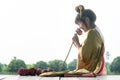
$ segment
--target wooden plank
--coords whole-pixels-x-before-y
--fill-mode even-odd
[[[33,76],[19,76],[17,80],[59,80],[59,77],[45,77]]]
[[[0,79],[1,78],[0,80],[116,80],[120,80],[120,75],[110,75],[104,76],[90,77],[46,77],[32,76],[26,76],[12,75],[0,75]]]
[[[0,75],[0,80],[17,80],[16,77],[16,75]],[[2,77],[3,77],[3,78],[2,79]]]
[[[59,80],[59,77],[45,77],[33,76],[25,76],[13,75],[5,75],[7,76],[2,76],[0,77],[1,79],[0,80]]]
[[[91,78],[79,77],[69,77],[65,78],[66,77],[59,79],[61,80],[97,80],[99,79]]]
[[[91,77],[64,77],[59,80],[120,80],[120,75],[106,75],[108,76],[103,76]]]

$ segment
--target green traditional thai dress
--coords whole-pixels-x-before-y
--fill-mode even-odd
[[[86,32],[86,36],[83,43],[82,42],[82,47],[79,48],[78,56],[77,67],[76,65],[76,70],[67,72],[50,72],[41,74],[40,76],[58,76],[71,77],[75,77],[73,76],[78,77],[82,76],[87,77],[92,77],[94,76],[106,74],[104,59],[104,42],[102,37],[99,31],[95,28],[93,29],[91,29]]]
[[[76,65],[76,70],[83,69],[85,69],[91,72],[97,73],[100,69],[101,68],[102,60],[102,56],[103,58],[101,51],[103,49],[101,49],[104,43],[102,38],[99,32],[95,29],[91,29],[86,32],[86,36],[84,42],[82,43],[82,47],[79,48],[78,56],[77,67]]]

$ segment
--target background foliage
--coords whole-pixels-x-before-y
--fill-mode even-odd
[[[12,59],[8,65],[6,64],[4,64],[0,63],[0,74],[8,74],[17,73],[18,69],[22,67],[23,68],[29,68],[27,69],[32,68],[37,68],[46,69],[51,68],[55,71],[60,71],[61,67],[63,66],[62,70],[63,71],[65,71],[68,70],[66,71],[70,70],[68,71],[75,70],[77,61],[77,59],[75,59],[69,63],[67,64],[66,62],[64,65],[62,60],[57,60],[57,59],[49,61],[50,62],[40,61],[39,61],[34,64],[26,64],[23,60],[19,59],[18,59],[14,57],[14,59]],[[113,63],[110,63],[106,62],[106,66],[107,72],[108,75],[112,75],[115,74],[113,75],[120,74],[120,57],[119,56],[115,58],[112,62]]]

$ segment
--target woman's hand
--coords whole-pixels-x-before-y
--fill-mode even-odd
[[[72,39],[73,42],[75,46],[79,49],[81,46],[79,42],[79,38],[78,38],[77,34],[74,34],[73,38]]]

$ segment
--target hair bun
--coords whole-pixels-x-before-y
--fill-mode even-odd
[[[83,5],[79,5],[79,6],[76,6],[75,9],[79,14],[80,12],[80,6],[82,8],[82,11],[84,11],[84,6]]]

